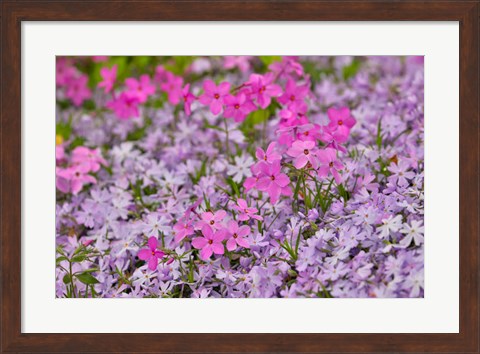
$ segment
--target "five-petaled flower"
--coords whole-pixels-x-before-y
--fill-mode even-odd
[[[157,248],[158,241],[156,237],[151,236],[148,240],[147,244],[147,248],[141,249],[137,255],[140,260],[145,260],[148,264],[148,268],[153,271],[157,269],[158,263],[161,258],[166,254],[162,251]]]

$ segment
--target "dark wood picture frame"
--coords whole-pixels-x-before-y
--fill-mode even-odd
[[[187,1],[117,0],[108,1],[76,0],[56,0],[22,1],[4,0],[1,4],[1,161],[1,202],[0,206],[1,226],[1,352],[80,352],[84,353],[97,352],[113,353],[128,352],[386,352],[479,352],[479,83],[479,12],[480,4],[478,0],[450,1],[319,1],[311,0],[289,1],[213,1],[191,0]],[[69,21],[192,21],[374,21],[459,21],[460,25],[460,236],[460,333],[456,334],[31,334],[21,333],[21,240],[21,21]]]

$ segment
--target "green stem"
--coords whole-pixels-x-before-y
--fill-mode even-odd
[[[72,294],[74,298],[76,298],[76,294],[73,280],[72,263],[69,259],[69,271],[70,279],[72,290]]]

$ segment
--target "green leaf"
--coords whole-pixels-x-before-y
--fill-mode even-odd
[[[240,193],[239,188],[236,182],[230,177],[227,178],[227,183],[231,186],[232,190],[232,194],[235,195],[240,196]]]
[[[70,145],[70,148],[73,149],[79,146],[84,146],[85,142],[86,139],[80,136],[76,136],[75,138]]]
[[[68,258],[64,256],[61,256],[56,259],[56,261],[57,266],[60,262],[68,260]]]
[[[100,283],[99,282],[95,277],[94,278],[91,274],[87,273],[84,272],[84,273],[76,275],[77,279],[83,283],[88,285]]]
[[[65,274],[64,278],[63,276],[63,281],[65,284],[69,284],[71,281],[71,279],[70,274]]]
[[[361,64],[360,60],[356,59],[354,59],[350,65],[343,67],[343,76],[344,80],[347,80],[352,77],[355,76],[360,68],[360,64]]]
[[[278,62],[282,60],[282,57],[280,56],[261,56],[259,57],[263,64],[268,67],[271,64],[275,62]]]
[[[92,111],[96,109],[96,106],[94,101],[92,100],[85,100],[83,104],[83,108],[88,111]]]
[[[63,140],[68,140],[71,134],[72,130],[71,124],[69,123],[64,123],[60,122],[56,124],[56,134],[61,136],[65,139]]]
[[[85,270],[84,270],[78,274],[85,273],[90,273],[95,272],[99,270],[98,268],[93,268]]]
[[[378,149],[381,149],[382,145],[382,137],[381,133],[382,133],[381,123],[381,119],[380,119],[377,126],[377,133],[376,142]]]
[[[86,256],[84,255],[76,255],[78,256],[74,256],[71,260],[72,263],[78,263],[83,262],[86,258]]]

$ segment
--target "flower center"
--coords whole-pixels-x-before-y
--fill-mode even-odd
[[[338,125],[341,125],[339,126],[343,125],[343,121],[341,120],[339,120],[338,123]]]
[[[271,177],[272,182],[274,179],[275,181],[275,176],[273,174]]]
[[[208,240],[209,245],[210,244],[213,244],[213,240]]]
[[[233,236],[233,238],[237,238],[238,237],[237,233],[234,233]]]
[[[155,255],[155,251],[153,251],[151,253],[153,257]]]
[[[330,162],[329,165],[329,167],[333,167],[334,163],[333,165],[333,162]]]
[[[210,225],[214,225],[215,221],[213,220],[211,220],[210,223]]]
[[[234,108],[237,109],[241,108],[240,107],[240,105],[239,104],[235,104]]]
[[[75,176],[78,177],[80,177],[80,172],[75,172]]]
[[[295,101],[295,96],[293,95],[291,95],[290,98],[291,101]]]
[[[309,150],[308,149],[304,149],[304,154],[307,155],[309,154]]]
[[[219,99],[220,97],[220,96],[217,92],[214,96],[215,99]]]

